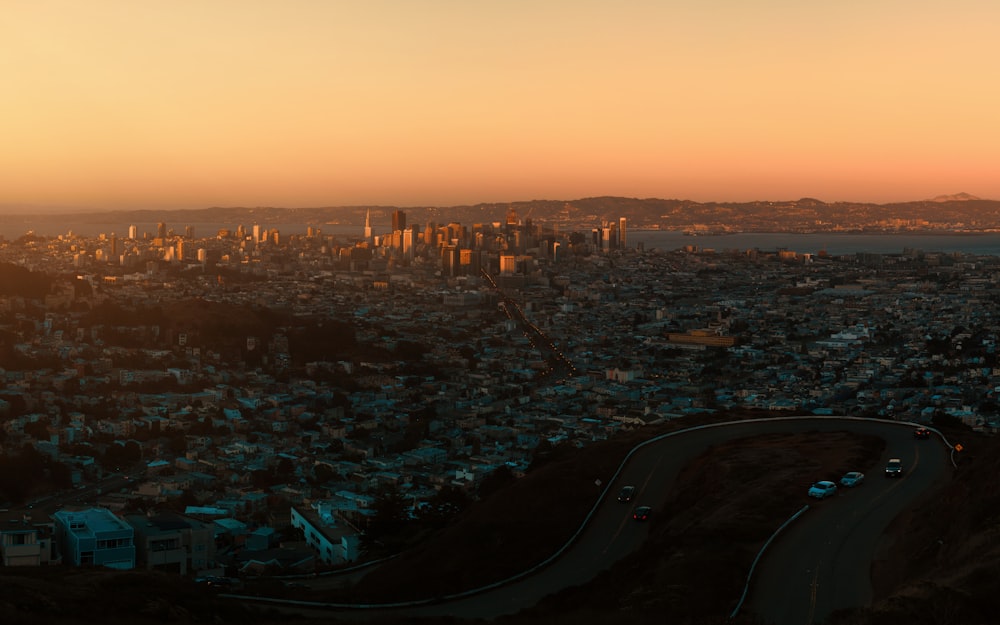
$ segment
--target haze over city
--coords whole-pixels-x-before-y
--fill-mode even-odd
[[[458,2],[218,0],[208,3],[43,0],[5,3],[0,35],[5,93],[0,109],[0,212],[225,206],[447,205],[609,195],[727,201],[816,197],[829,201],[896,202],[964,191],[983,198],[1000,197],[996,166],[1000,162],[999,85],[992,79],[999,6],[974,0],[945,3],[879,2],[802,3],[786,1],[638,1]]]

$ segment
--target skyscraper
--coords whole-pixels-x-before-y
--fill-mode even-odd
[[[405,212],[400,210],[395,210],[392,215],[392,228],[393,232],[406,230],[406,216]]]
[[[627,248],[627,241],[626,218],[621,216],[619,219],[619,243],[618,247],[622,249]]]
[[[366,212],[364,228],[364,238],[366,243],[371,244],[372,242],[372,229],[370,217],[370,208]]]
[[[414,232],[412,228],[407,228],[402,231],[402,250],[403,256],[407,259],[412,260],[415,254],[414,239]]]
[[[441,270],[442,276],[449,277],[458,275],[459,261],[458,249],[456,245],[450,244],[446,244],[441,247],[440,257],[441,263]]]

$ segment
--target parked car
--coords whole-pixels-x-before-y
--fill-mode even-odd
[[[840,480],[840,485],[846,487],[854,487],[863,483],[864,479],[864,474],[860,472],[847,472]]]
[[[885,470],[886,477],[893,477],[891,478],[901,477],[903,470],[902,461],[898,458],[893,458],[888,461]]]
[[[633,519],[637,521],[647,521],[651,513],[652,509],[650,506],[639,506],[634,509],[633,514]]]
[[[925,439],[929,438],[931,433],[930,430],[924,427],[920,427],[913,431],[915,439]]]
[[[811,486],[808,492],[808,496],[819,499],[830,497],[835,495],[837,491],[837,485],[830,481],[818,481]]]
[[[618,501],[622,503],[626,503],[631,502],[635,494],[636,490],[635,486],[624,486],[618,496]]]

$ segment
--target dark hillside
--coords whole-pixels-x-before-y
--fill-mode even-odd
[[[881,598],[871,610],[854,611],[839,616],[830,625],[870,624],[875,625],[938,625],[944,623],[975,625],[998,622],[996,600],[1000,593],[1000,479],[1000,439],[967,431],[956,431],[951,438],[961,442],[965,450],[958,456],[958,468],[952,481],[940,492],[928,494],[923,503],[908,514],[896,520],[891,529],[893,544],[889,559],[903,564],[890,570],[875,569],[876,594]]]
[[[722,623],[737,603],[753,556],[771,533],[805,504],[801,473],[837,475],[856,467],[872,468],[883,450],[882,439],[842,433],[755,436],[719,446],[694,460],[681,475],[678,489],[669,495],[663,513],[653,516],[650,536],[644,548],[586,586],[568,589],[525,614],[502,622],[537,624],[559,622],[608,625],[625,621],[637,624],[662,622],[699,624]],[[359,589],[367,597],[388,599],[386,589],[407,588],[413,597],[452,592],[494,581],[547,557],[564,540],[535,520],[585,515],[585,510],[565,509],[566,504],[586,498],[586,489],[594,490],[592,475],[611,463],[612,450],[607,448],[602,453],[580,454],[564,463],[554,463],[504,489],[472,510],[459,524],[375,574]],[[528,538],[535,533],[544,533],[549,545]],[[565,524],[566,537],[576,527]],[[559,493],[564,490],[571,494],[564,500]]]
[[[495,621],[514,625],[652,623],[722,625],[735,605],[753,554],[768,534],[803,504],[801,467],[834,475],[852,466],[870,469],[881,452],[881,441],[844,433],[835,435],[777,435],[733,441],[699,457],[686,468],[679,488],[667,497],[668,512],[653,518],[645,547],[586,586],[567,589],[525,613]],[[1000,440],[963,431],[959,436],[966,449],[953,480],[889,528],[893,537],[892,570],[876,570],[876,606],[836,615],[826,625],[954,624],[971,625],[994,623],[994,599],[1000,592],[1000,485]],[[653,434],[647,429],[578,452],[559,450],[527,477],[498,487],[496,493],[468,509],[456,522],[388,566],[348,596],[384,600],[400,598],[395,589],[412,587],[409,596],[456,591],[500,578],[535,562],[559,546],[596,497],[594,475],[610,475],[621,456],[636,442]],[[277,623],[291,619],[222,602],[180,577],[49,567],[38,569],[8,569],[0,583],[0,621],[7,623],[50,622],[58,625],[91,622],[97,613],[105,623],[203,622],[228,623]],[[525,542],[525,517],[567,518],[565,525],[530,523],[544,541]],[[331,591],[315,591],[302,599],[335,600]],[[752,615],[740,615],[737,623],[752,623]],[[329,617],[314,622],[336,622]]]

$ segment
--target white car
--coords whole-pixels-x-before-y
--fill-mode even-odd
[[[837,491],[837,485],[830,481],[818,481],[811,486],[808,492],[808,496],[819,499],[830,497],[835,495]]]
[[[854,487],[863,483],[864,479],[864,474],[860,472],[847,472],[840,480],[840,485],[846,487]]]

